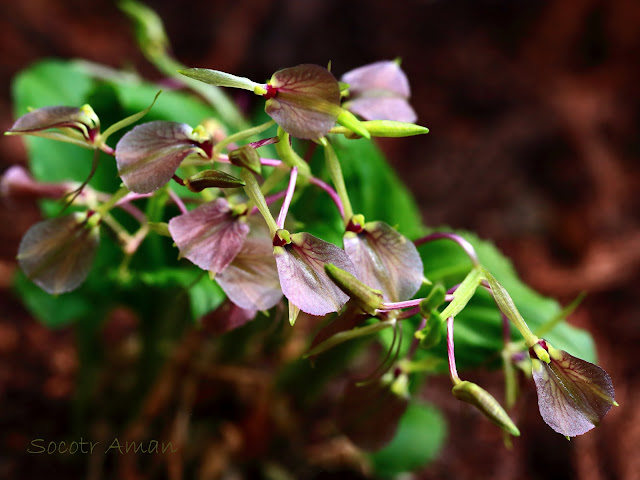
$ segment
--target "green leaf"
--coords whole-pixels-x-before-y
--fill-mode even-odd
[[[40,323],[49,328],[59,328],[73,323],[76,321],[88,316],[95,311],[95,306],[92,302],[85,294],[83,289],[77,290],[73,292],[56,296],[50,295],[29,280],[22,272],[18,272],[14,277],[14,288],[23,301],[28,310]]]
[[[198,282],[189,287],[188,291],[193,319],[196,320],[219,307],[226,297],[221,288],[205,273]]]
[[[94,81],[78,69],[71,67],[68,61],[48,59],[37,63],[18,74],[14,80],[13,87],[14,110],[17,117],[27,112],[29,107],[36,108],[55,105],[82,106],[86,97],[93,85]]]
[[[414,403],[409,405],[399,424],[397,432],[391,443],[381,450],[369,456],[376,474],[382,477],[391,477],[401,473],[414,471],[426,465],[438,455],[446,436],[446,426],[445,421],[440,412],[430,405]]]

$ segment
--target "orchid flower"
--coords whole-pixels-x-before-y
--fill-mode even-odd
[[[169,182],[184,159],[191,154],[197,154],[204,158],[210,158],[212,154],[212,139],[201,127],[193,129],[189,125],[182,123],[162,121],[154,121],[137,126],[123,136],[116,146],[115,153],[119,174],[128,190],[138,193],[150,193]]]
[[[418,117],[408,101],[410,94],[410,87],[406,76],[396,61],[380,61],[351,70],[342,76],[341,81],[348,84],[349,99],[343,106],[353,113],[361,116],[366,120],[392,120],[401,122],[414,123]]]
[[[530,349],[533,376],[536,386],[540,413],[544,421],[555,431],[568,437],[581,435],[599,425],[612,406],[618,405],[614,398],[614,390],[610,376],[599,366],[573,356],[564,351],[556,349],[545,340],[539,340],[538,345],[548,353],[549,361],[540,359],[535,349]]]

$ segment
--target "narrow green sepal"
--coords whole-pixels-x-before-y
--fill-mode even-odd
[[[291,302],[288,302],[288,314],[289,322],[291,326],[295,326],[294,325],[300,313],[300,309]]]
[[[381,292],[373,289],[359,280],[353,275],[345,271],[330,263],[324,265],[324,270],[334,283],[346,294],[365,312],[373,316],[376,314],[376,310],[382,307],[383,300]]]
[[[360,120],[358,120],[356,116],[346,110],[342,109],[338,115],[336,121],[341,125],[345,127],[355,133],[369,140],[371,136],[367,129]]]
[[[349,340],[359,338],[377,333],[387,328],[395,326],[396,320],[387,320],[374,323],[370,325],[355,328],[350,330],[339,332],[317,345],[304,356],[304,358],[313,357]]]
[[[369,121],[364,121],[360,122],[363,127],[367,129],[371,136],[378,137],[404,137],[425,134],[429,133],[429,129],[425,127],[411,123],[387,120],[373,120]],[[354,134],[352,130],[346,127],[333,127],[329,133],[342,134],[349,138],[358,138]]]
[[[245,145],[228,153],[229,160],[233,165],[246,168],[257,174],[261,174],[261,162],[260,157],[255,148],[250,145]]]
[[[452,388],[452,393],[456,399],[469,403],[475,407],[486,417],[492,422],[506,432],[514,436],[520,436],[519,430],[506,412],[497,400],[485,390],[478,385],[468,381],[461,381]]]
[[[262,92],[260,84],[245,77],[241,77],[228,73],[215,70],[200,68],[188,68],[190,69],[178,70],[179,73],[188,77],[214,86],[238,88],[255,92]]]
[[[149,106],[141,111],[115,123],[108,128],[100,135],[97,141],[104,145],[109,136],[118,131],[129,126],[144,117],[151,109],[154,105],[157,99],[162,92],[160,89],[156,94],[153,100]]]
[[[538,343],[539,339],[530,329],[526,323],[506,289],[487,270],[483,269],[482,273],[484,277],[488,282],[493,296],[496,303],[501,312],[514,324],[524,338],[527,347],[534,347]],[[549,363],[548,356],[543,354],[546,363]]]
[[[148,226],[151,231],[159,235],[172,238],[169,230],[168,223],[164,222],[148,222]]]

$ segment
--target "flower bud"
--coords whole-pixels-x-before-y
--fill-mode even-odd
[[[474,406],[487,418],[502,429],[514,436],[519,436],[520,432],[511,419],[496,399],[485,390],[476,384],[468,381],[462,381],[454,386],[452,390],[453,395],[459,400],[469,403]]]
[[[328,263],[324,267],[326,273],[337,286],[354,301],[355,301],[362,310],[372,316],[376,314],[376,310],[382,307],[383,300],[381,292],[373,289],[359,280],[353,275],[339,268],[332,264]]]
[[[256,149],[249,145],[245,145],[230,152],[228,156],[230,161],[233,165],[249,169],[251,171],[257,174],[261,174],[261,161]]]
[[[207,188],[237,188],[245,185],[245,182],[233,176],[221,171],[215,170],[204,170],[184,180],[184,184],[191,192],[200,192]]]

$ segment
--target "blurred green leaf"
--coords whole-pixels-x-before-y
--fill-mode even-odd
[[[447,430],[445,421],[440,412],[432,406],[418,403],[411,403],[399,423],[397,432],[393,440],[385,448],[374,453],[369,456],[376,474],[382,477],[391,477],[401,473],[414,471],[424,466],[437,456],[444,442]]]
[[[188,293],[190,301],[191,311],[195,321],[220,306],[227,296],[222,290],[214,281],[210,279],[207,273],[203,272],[204,273],[199,280],[188,288]]]
[[[29,312],[41,323],[45,326],[52,329],[66,326],[95,312],[95,306],[87,296],[83,294],[82,289],[56,296],[50,295],[33,283],[21,272],[17,272],[14,278],[14,289],[22,299]]]

